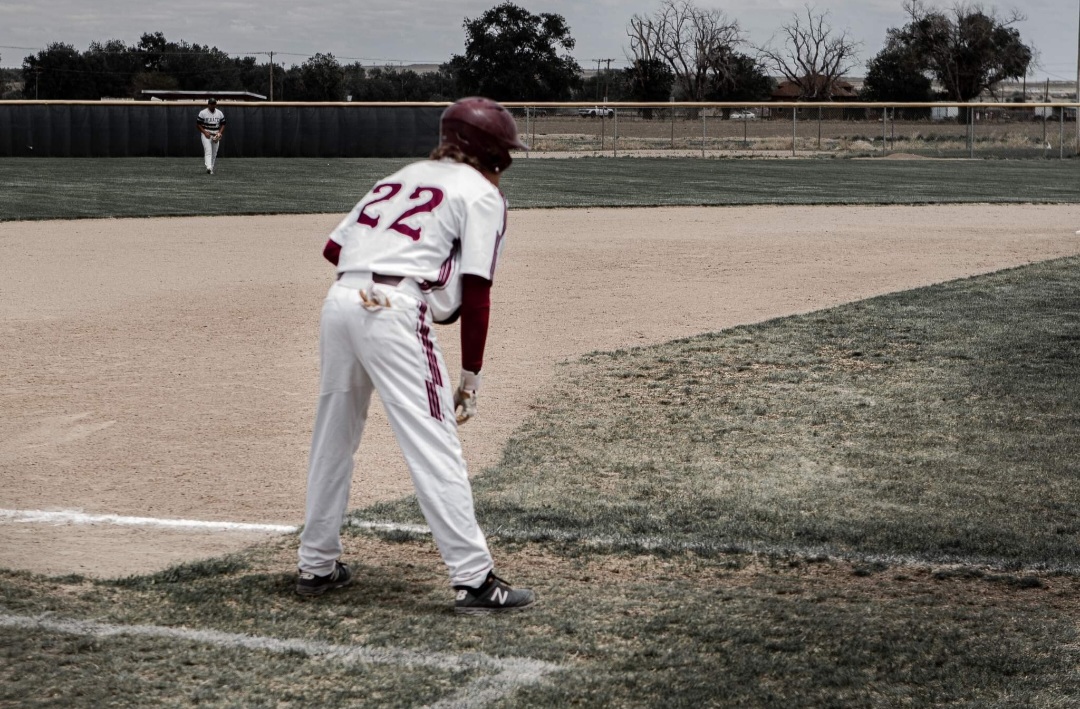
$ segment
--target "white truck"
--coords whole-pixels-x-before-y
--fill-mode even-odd
[[[578,114],[583,117],[612,117],[614,114],[614,109],[606,107],[597,107],[596,106],[589,108],[584,108],[578,109]]]

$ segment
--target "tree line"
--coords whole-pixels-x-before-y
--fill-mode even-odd
[[[738,22],[719,10],[699,7],[693,0],[663,0],[652,14],[634,15],[627,24],[629,66],[618,71],[602,68],[587,79],[571,53],[576,43],[563,16],[552,13],[535,14],[507,0],[463,24],[466,48],[433,71],[420,73],[411,69],[343,64],[331,54],[317,54],[290,68],[251,56],[235,57],[215,47],[168,39],[160,32],[143,34],[133,46],[118,40],[92,43],[84,53],[67,44],[55,43],[23,60],[21,96],[6,92],[2,98],[59,99],[141,98],[143,89],[246,91],[286,101],[449,101],[467,95],[485,95],[504,101],[757,101],[770,99],[779,78],[799,100],[832,100],[843,77],[857,67],[858,42],[832,24],[829,13],[809,6],[795,15],[765,44],[751,44]],[[861,99],[880,101],[971,101],[1003,80],[1024,77],[1034,58],[1034,49],[1023,41],[1015,25],[1025,18],[1016,12],[1003,16],[993,10],[964,3],[940,10],[920,0],[904,0],[905,25],[888,29],[885,47],[867,63]]]

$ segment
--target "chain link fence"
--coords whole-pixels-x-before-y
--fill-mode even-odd
[[[893,105],[854,103],[806,104],[673,104],[583,104],[509,104],[530,147],[529,155],[683,155],[707,157],[902,157],[1012,159],[1062,159],[1076,157],[1080,151],[1076,121],[1077,104],[909,104]]]

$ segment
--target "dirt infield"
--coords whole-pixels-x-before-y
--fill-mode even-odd
[[[320,258],[321,245],[339,215],[0,223],[0,510],[65,510],[164,518],[295,524],[302,522],[305,468],[317,383],[317,317],[332,271]],[[528,414],[537,394],[557,376],[556,362],[590,351],[651,343],[1059,256],[1080,254],[1080,215],[1075,206],[966,206],[934,207],[781,207],[513,211],[507,247],[497,278],[479,419],[461,430],[473,474],[496,462],[506,439]],[[254,537],[250,535],[0,522],[0,567],[109,576],[140,572],[242,546]],[[355,507],[409,493],[409,477],[378,406],[361,449],[351,503]],[[457,328],[437,331],[452,368],[458,360]]]

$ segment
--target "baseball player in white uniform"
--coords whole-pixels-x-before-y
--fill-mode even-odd
[[[226,121],[223,113],[216,108],[216,99],[209,98],[206,107],[200,111],[197,117],[197,127],[200,133],[204,154],[204,163],[207,173],[213,176],[220,142],[224,134]]]
[[[511,164],[510,149],[523,149],[513,118],[500,104],[485,98],[465,98],[446,109],[440,120],[440,144],[428,160],[413,163],[375,184],[331,234],[323,255],[337,266],[338,276],[323,304],[320,336],[321,384],[309,463],[305,526],[300,539],[297,593],[311,596],[349,584],[353,574],[339,558],[343,550],[339,531],[346,512],[356,451],[360,443],[372,393],[377,390],[408,466],[419,501],[456,591],[455,611],[474,614],[519,610],[535,603],[533,591],[513,588],[494,573],[492,556],[475,517],[471,487],[456,428],[475,415],[488,327],[490,290],[506,232],[507,203],[498,186],[501,175]],[[431,325],[461,320],[462,372],[455,390]]]

